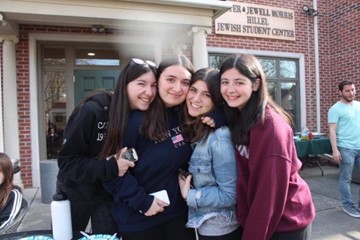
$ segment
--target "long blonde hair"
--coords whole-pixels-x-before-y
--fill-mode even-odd
[[[4,153],[0,153],[0,171],[4,176],[4,180],[0,185],[0,208],[4,208],[7,202],[9,196],[14,186],[13,185],[13,168],[12,163],[9,157],[9,156]]]

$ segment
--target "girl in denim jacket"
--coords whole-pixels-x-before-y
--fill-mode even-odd
[[[191,87],[186,99],[186,105],[187,111],[186,121],[187,127],[185,131],[193,143],[195,147],[189,163],[189,169],[190,175],[179,174],[179,179],[180,189],[183,197],[186,201],[189,208],[189,213],[187,227],[198,229],[199,240],[214,239],[231,240],[240,239],[239,226],[237,221],[235,212],[236,198],[236,186],[237,172],[234,146],[232,143],[230,133],[228,127],[223,127],[215,129],[201,122],[201,118],[222,103],[222,99],[220,89],[219,72],[215,69],[205,68],[196,71],[191,80]],[[193,185],[190,188],[191,180]]]

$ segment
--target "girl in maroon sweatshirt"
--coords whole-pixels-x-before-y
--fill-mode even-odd
[[[225,110],[230,129],[232,133],[232,138],[237,148],[236,155],[238,166],[237,195],[237,218],[243,229],[242,240],[250,239],[262,240],[273,239],[310,240],[311,224],[315,216],[315,211],[309,187],[303,179],[299,176],[298,172],[301,167],[301,161],[298,159],[294,142],[291,117],[272,100],[268,93],[265,75],[260,63],[253,55],[241,55],[228,58],[222,65],[220,70],[221,80],[221,92],[226,103]]]

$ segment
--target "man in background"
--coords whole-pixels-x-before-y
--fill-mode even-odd
[[[333,159],[338,162],[340,167],[339,180],[339,188],[343,205],[343,211],[349,215],[356,218],[360,218],[360,202],[354,203],[352,199],[350,187],[353,169],[355,165],[360,171],[360,102],[355,100],[354,101],[356,92],[354,83],[350,81],[347,80],[340,82],[338,86],[341,99],[337,102],[329,109],[328,114],[329,135],[333,154]]]

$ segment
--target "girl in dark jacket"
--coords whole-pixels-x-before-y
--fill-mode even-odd
[[[112,197],[103,189],[102,182],[111,180],[123,175],[126,171],[128,167],[133,167],[134,163],[120,157],[122,153],[126,149],[118,149],[110,154],[103,158],[99,158],[107,132],[111,104],[121,101],[125,104],[122,113],[123,120],[127,118],[132,104],[137,108],[146,110],[156,94],[155,84],[156,86],[155,75],[156,69],[155,65],[148,64],[139,59],[135,60],[131,60],[122,70],[116,85],[113,96],[104,91],[98,91],[84,99],[74,110],[69,119],[64,132],[64,142],[58,157],[59,172],[58,177],[58,189],[66,193],[71,203],[71,211],[73,231],[84,231],[90,218],[93,233],[105,233],[112,234],[118,231],[117,227],[111,215]],[[132,95],[127,94],[127,89],[131,85],[133,85],[143,92],[143,99],[132,99]],[[142,101],[137,104],[136,101]],[[134,61],[141,62],[138,64]]]

